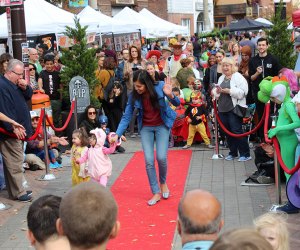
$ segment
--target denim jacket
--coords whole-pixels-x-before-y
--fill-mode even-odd
[[[176,117],[176,112],[170,108],[170,107],[166,101],[165,102],[165,97],[175,106],[179,106],[180,102],[179,98],[175,96],[172,100],[166,96],[163,91],[163,87],[165,83],[163,81],[159,81],[154,85],[156,93],[157,93],[159,105],[160,107],[160,114],[162,119],[164,123],[167,128],[171,128],[173,125],[174,121]],[[119,138],[124,132],[128,126],[131,120],[134,109],[137,108],[139,111],[137,119],[138,119],[138,126],[140,130],[142,128],[143,112],[142,99],[137,99],[133,104],[132,101],[132,93],[130,93],[128,101],[126,107],[125,112],[121,120],[117,130],[116,133],[118,134]]]

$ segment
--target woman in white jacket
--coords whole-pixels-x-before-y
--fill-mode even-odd
[[[237,68],[235,65],[235,61],[231,58],[224,58],[222,61],[222,75],[219,79],[217,85],[213,88],[212,93],[218,100],[218,112],[221,120],[225,127],[231,132],[235,134],[243,134],[242,125],[242,120],[243,118],[236,115],[234,111],[237,104],[243,107],[247,107],[246,104],[246,96],[248,92],[248,85],[246,80],[241,74],[237,72]],[[225,160],[233,160],[238,157],[238,152],[240,156],[238,161],[247,161],[251,159],[249,147],[248,142],[246,137],[237,138],[227,135],[228,147],[229,145],[229,155],[225,157]]]

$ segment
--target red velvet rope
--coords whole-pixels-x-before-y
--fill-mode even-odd
[[[43,109],[41,109],[40,116],[37,127],[35,132],[32,136],[28,138],[22,139],[20,140],[26,141],[30,141],[36,139],[37,135],[38,136],[40,128],[42,125],[43,118],[45,114]],[[17,138],[17,136],[13,133],[11,133],[2,128],[0,128],[0,133],[7,135],[13,138]]]
[[[285,164],[282,158],[280,149],[279,144],[279,143],[276,137],[275,136],[272,140],[274,145],[274,149],[275,148],[278,160],[281,167],[286,173],[291,175],[297,171],[300,167],[300,158],[299,158],[297,163],[293,168],[289,169]]]
[[[264,120],[266,110],[264,110],[264,113],[261,120],[259,122],[255,128],[245,133],[241,134],[235,134],[231,132],[225,127],[220,118],[218,114],[218,112],[215,112],[216,117],[219,124],[223,131],[227,134],[232,137],[241,138],[239,137],[244,137],[256,132],[262,125]],[[214,108],[214,110],[217,111],[216,101],[213,102]]]
[[[72,116],[73,110],[74,112],[75,105],[75,101],[72,101],[70,112],[65,123],[63,127],[60,128],[56,128],[51,121],[47,114],[46,115],[47,122],[48,122],[51,127],[54,131],[59,132],[64,131],[68,125]]]

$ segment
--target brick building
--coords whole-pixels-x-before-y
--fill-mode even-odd
[[[246,16],[255,19],[255,18],[262,17],[270,20],[279,4],[280,0],[215,0],[214,5],[214,22],[215,26],[220,28],[225,26],[233,20],[238,20],[243,18]],[[291,19],[293,8],[291,0],[284,0],[284,11],[286,18],[290,21]]]
[[[89,5],[93,7],[94,9],[98,9],[104,14],[109,16],[113,16],[119,12],[125,7],[127,6],[137,11],[144,9],[142,8],[146,8],[153,13],[158,16],[166,20],[168,20],[167,5],[167,0],[89,0]],[[83,9],[81,8],[69,8],[68,6],[68,2],[64,2],[63,7],[65,9],[74,13],[78,13]]]

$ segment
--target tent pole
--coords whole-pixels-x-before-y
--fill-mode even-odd
[[[55,33],[56,41],[56,46],[57,52],[59,52],[59,48],[58,39],[58,35],[59,34]]]
[[[114,38],[114,33],[112,31],[112,38],[113,48],[115,52],[116,50]]]
[[[100,37],[99,35],[100,41],[99,40],[100,43],[100,47],[102,47],[102,33],[100,31]]]

